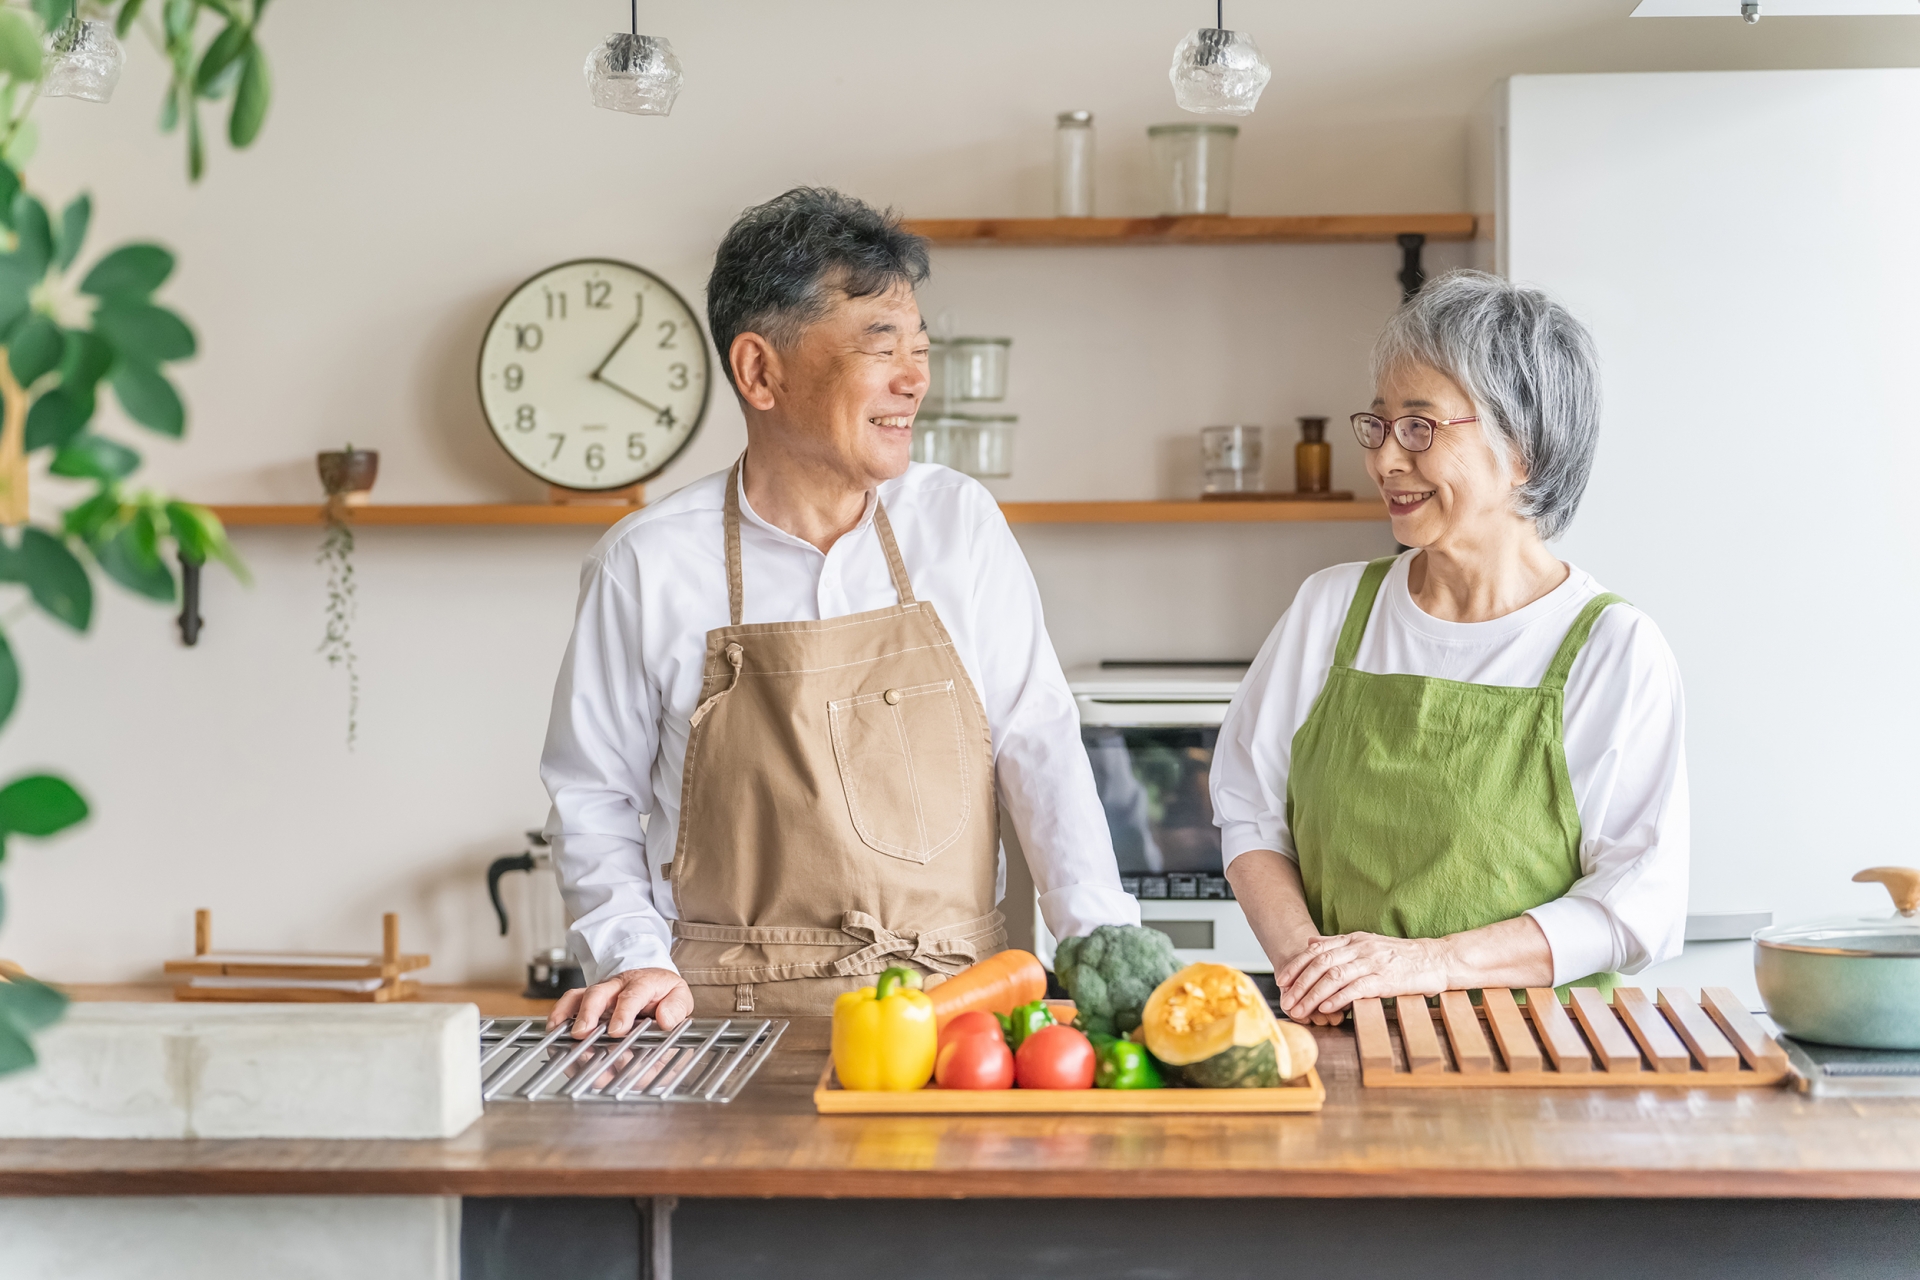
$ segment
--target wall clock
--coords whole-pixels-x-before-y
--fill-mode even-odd
[[[523,283],[503,302],[490,323],[479,356],[479,395],[492,432],[509,455],[526,470],[555,486],[570,490],[607,491],[639,484],[663,470],[690,442],[704,419],[709,399],[711,367],[707,339],[695,313],[670,285],[644,269],[612,259],[582,259],[551,267]]]

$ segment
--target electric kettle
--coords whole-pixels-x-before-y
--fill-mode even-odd
[[[527,831],[528,847],[524,853],[496,858],[489,867],[487,877],[489,896],[498,917],[502,937],[509,933],[509,918],[499,890],[502,876],[512,872],[526,872],[522,933],[531,944],[527,985],[522,995],[531,998],[550,999],[586,985],[582,967],[570,957],[567,947],[568,923],[547,839],[540,830]]]

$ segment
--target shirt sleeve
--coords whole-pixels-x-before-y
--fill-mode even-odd
[[[1003,516],[994,508],[975,528],[973,539],[976,566],[972,605],[976,616],[981,692],[991,730],[996,786],[1028,860],[1045,924],[1056,938],[1084,935],[1101,924],[1139,924],[1139,902],[1121,889],[1109,830],[1080,734],[1077,709],[1044,624],[1041,601],[1030,567]]]
[[[1653,621],[1629,606],[1615,605],[1604,613],[1570,672],[1564,718],[1564,742],[1582,830],[1581,875],[1565,896],[1528,912],[1545,934],[1552,951],[1556,986],[1598,972],[1634,973],[1678,955],[1684,944],[1690,849],[1690,810],[1684,748],[1684,700],[1677,664]]]
[[[570,951],[584,962],[589,982],[598,982],[626,970],[649,967],[672,969],[670,927],[654,902],[645,849],[644,816],[652,810],[651,774],[658,743],[658,697],[641,666],[643,618],[637,599],[597,560],[590,560],[584,574],[575,627],[560,668],[539,772],[553,802],[547,828],[564,903],[571,920]]]
[[[1286,805],[1293,739],[1326,681],[1340,621],[1357,585],[1362,564],[1330,568],[1308,579],[1266,640],[1229,706],[1217,738],[1210,778],[1215,824],[1221,828],[1223,868],[1246,851],[1271,849],[1297,861]]]

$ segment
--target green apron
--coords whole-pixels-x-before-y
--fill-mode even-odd
[[[1602,611],[1621,597],[1605,593],[1586,603],[1536,688],[1481,685],[1421,676],[1367,673],[1353,667],[1380,586],[1395,561],[1391,556],[1368,564],[1344,622],[1326,684],[1294,739],[1286,808],[1310,914],[1324,935],[1361,931],[1406,938],[1439,937],[1507,920],[1564,895],[1580,876],[1581,826],[1563,747],[1564,686],[1571,666]],[[1610,990],[1619,975],[1607,972],[1574,983]]]

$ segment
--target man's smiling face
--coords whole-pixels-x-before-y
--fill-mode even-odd
[[[904,473],[909,463],[913,420],[929,387],[927,334],[911,287],[902,285],[882,294],[855,299],[838,293],[828,315],[806,327],[790,348],[780,352],[775,397],[790,438],[788,447],[868,488]]]

